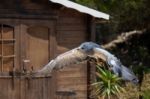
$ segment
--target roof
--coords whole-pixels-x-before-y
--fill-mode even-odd
[[[73,2],[68,0],[48,0],[54,3],[57,3],[69,8],[71,8],[83,13],[85,13],[97,18],[102,18],[108,20],[109,20],[109,15],[105,13],[92,9],[87,7]]]

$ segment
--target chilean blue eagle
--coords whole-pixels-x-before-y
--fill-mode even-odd
[[[57,57],[52,60],[40,70],[36,72],[45,75],[51,73],[53,69],[58,70],[62,68],[67,66],[71,66],[72,64],[76,64],[87,60],[89,57],[99,58],[105,61],[111,69],[113,73],[122,78],[123,80],[128,81],[129,81],[136,84],[138,83],[138,79],[135,75],[132,70],[126,67],[121,63],[119,59],[109,52],[101,47],[101,46],[93,42],[84,42],[79,46],[71,50],[57,56]]]

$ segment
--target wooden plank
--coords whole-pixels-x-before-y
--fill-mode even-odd
[[[15,66],[14,69],[17,70],[21,70],[21,52],[20,54],[21,50],[21,43],[20,45],[21,41],[21,35],[20,28],[22,28],[18,25],[17,25],[15,26],[14,27],[14,31],[15,35],[14,35],[16,40],[17,40],[19,41],[15,41],[14,52],[16,56],[15,55],[14,66]],[[20,21],[15,21],[18,22]]]
[[[83,99],[81,98],[86,99],[87,99],[87,93],[85,88],[85,91],[80,91],[76,90],[77,96],[76,98],[79,99]]]
[[[8,90],[8,85],[7,87],[8,82],[6,81],[9,81],[5,79],[1,79],[0,84],[0,88],[2,91],[0,93],[0,99],[8,99],[8,94],[7,96]]]
[[[58,39],[59,38],[85,38],[86,36],[86,32],[81,30],[78,31],[78,30],[74,31],[58,31],[59,35]]]
[[[15,42],[17,40],[15,39],[0,39],[0,41],[9,42]]]
[[[20,79],[19,78],[15,78],[13,82],[13,80],[12,77],[11,80],[10,78],[8,82],[7,80],[8,84],[7,87],[8,85],[8,99],[19,99],[20,97]],[[14,84],[14,85],[13,86],[13,84]]]
[[[61,24],[59,25],[66,24],[81,24],[85,23],[84,17],[79,15],[80,16],[61,16],[58,21],[58,25]]]
[[[91,31],[90,29],[91,33],[91,40],[94,41],[96,40],[96,24],[94,20],[96,19],[93,19],[95,18],[91,19],[91,24],[90,22],[91,26]]]
[[[20,83],[19,85],[19,79],[15,79],[15,84],[14,82],[15,86],[14,84],[15,87],[13,89],[12,80],[12,79],[7,78],[9,79],[5,78],[4,79],[0,79],[1,81],[0,82],[0,86],[1,84],[0,88],[2,91],[0,93],[0,99],[19,99],[19,92],[20,92],[19,87]]]
[[[75,74],[70,73],[66,74],[62,73],[60,73],[59,78],[63,78],[74,77],[87,77],[87,75],[83,72],[79,72],[77,73],[73,73]]]
[[[27,47],[27,41],[26,43],[27,39],[27,32],[28,26],[24,24],[20,24],[19,33],[20,31],[20,45],[21,43],[20,48],[21,46],[20,51],[20,70],[22,71],[27,67],[24,67],[23,59],[24,60],[25,60],[27,56],[27,51],[26,53]]]
[[[27,53],[26,59],[31,61],[30,62],[28,65],[30,66],[28,66],[28,70],[31,70],[31,67],[34,67],[34,70],[37,70],[49,62],[49,28],[45,27],[41,27],[35,26],[36,27],[32,27],[28,28],[27,38],[26,43],[27,41],[27,47],[26,52],[27,50],[26,55]]]
[[[63,85],[59,86],[59,89],[64,90],[66,90],[70,89],[75,91],[78,90],[76,91],[81,90],[86,90],[87,89],[87,85],[85,84],[71,84],[69,85]]]
[[[1,58],[1,70],[3,73],[3,67],[4,69],[3,62],[3,58]],[[2,51],[4,50],[3,47],[3,40],[1,43],[2,47],[1,53],[2,57],[4,52]],[[1,35],[3,38],[3,24],[2,27]]]
[[[78,12],[77,11],[73,9],[64,8],[62,9],[61,9],[59,13],[60,17],[69,17],[67,16],[76,17],[80,17],[85,15],[85,14]]]
[[[61,35],[58,37],[59,41],[60,42],[65,39],[66,40],[74,39],[72,40],[76,39],[74,40],[85,40],[86,39],[86,35],[83,34],[82,36],[82,33],[86,33],[85,32],[81,32],[81,34],[81,35],[76,34],[77,35],[73,36],[74,34],[72,36],[71,33],[67,35],[65,34],[61,36]],[[73,43],[77,43],[79,42],[75,42]],[[75,33],[76,33],[76,32],[75,31]],[[62,37],[63,37],[63,38],[62,39]],[[68,43],[69,43],[69,42],[68,41]]]
[[[96,66],[95,68],[94,64],[93,64],[89,62],[88,63],[88,68],[89,68],[87,72],[88,72],[88,85],[92,83],[92,81],[95,81],[96,77],[96,75],[94,74],[96,71]],[[91,35],[90,39],[91,41],[96,42],[96,27],[95,18],[90,17],[89,20],[88,24],[90,24],[90,29],[88,30],[92,33],[91,34],[90,37]],[[88,86],[87,91],[88,95],[87,93],[88,97],[87,95],[88,99],[90,99],[91,91],[90,93],[90,89]]]
[[[85,39],[81,38],[72,38],[74,37],[70,38],[59,39],[59,44],[62,43],[69,43],[70,45],[70,42],[74,42],[78,43],[85,42]]]
[[[58,44],[57,49],[57,55],[58,55],[67,51],[75,47],[79,46],[79,45],[87,40],[87,34],[86,19],[83,18],[86,18],[82,14],[74,12],[75,11],[63,9],[59,14],[60,15],[60,19],[58,20],[58,24],[57,31],[58,29],[57,36]],[[78,65],[74,65],[71,67],[67,67],[63,69],[62,69],[58,72],[57,73],[57,89],[67,90],[69,89],[74,90],[79,93],[76,96],[76,98],[79,99],[86,99],[87,97],[87,69],[85,65],[83,64],[76,64]]]
[[[50,29],[51,29],[50,34],[50,47],[49,45],[50,49],[49,47],[50,53],[50,60],[54,58],[55,56],[56,58],[57,50],[57,38],[56,37],[57,29],[56,25],[57,27],[57,21],[54,21]],[[52,99],[57,96],[55,96],[56,94],[55,93],[57,85],[56,76],[56,72],[54,71],[53,70],[52,75],[53,75],[51,79],[51,83],[50,84],[52,85],[49,85],[49,90],[50,88],[48,95],[51,95],[48,97],[52,97],[50,98]]]
[[[65,78],[61,79],[58,78],[57,80],[59,85],[63,85],[76,84],[87,84],[86,80],[88,79],[85,77],[73,77],[75,78],[70,77],[69,78]]]
[[[53,83],[52,82],[51,78],[35,78],[33,79],[22,79],[23,83],[22,84],[22,91],[24,91],[22,95],[23,96],[22,99],[47,99],[51,98],[49,99],[54,99],[51,93],[52,89],[54,91],[52,88],[52,85],[49,85]]]
[[[25,93],[24,91],[25,95],[25,99],[30,99],[39,98],[43,98],[41,96],[41,92],[38,91],[42,91],[40,88],[41,84],[40,87],[38,83],[39,83],[41,82],[36,80],[38,79],[24,79],[25,85],[25,91],[24,89]]]
[[[48,84],[48,88],[46,85],[48,92],[47,90],[48,98],[49,99],[55,99],[56,95],[57,84],[56,86],[57,82],[56,81],[56,74],[57,73],[53,72],[53,76],[50,80],[49,78],[47,84]]]
[[[61,39],[59,40],[59,44],[64,45],[64,48],[65,46],[68,47],[69,45],[68,44],[74,44],[74,43],[71,43],[71,42],[74,42],[78,44],[81,44],[82,42],[85,42],[85,39],[76,37],[76,38],[64,38],[64,39]],[[66,45],[68,45],[68,46],[66,46]],[[67,44],[65,45],[65,44]],[[69,42],[70,41],[70,42]]]
[[[91,76],[92,72],[91,74],[91,68],[92,68],[90,63],[91,62],[87,61],[87,95],[88,99],[90,99],[90,97],[89,97],[91,94],[91,89],[89,85],[91,84],[91,79],[94,79],[90,77],[93,77]],[[93,69],[95,67],[94,65]]]
[[[67,43],[58,42],[57,51],[57,52],[65,50],[63,51],[65,52],[67,50],[71,50],[71,49],[76,47],[80,45],[82,42],[65,42]]]
[[[33,32],[32,30],[31,34],[29,38],[29,35],[27,27],[25,30],[23,30],[26,35],[23,35],[27,37],[28,38],[25,38],[26,50],[27,48],[28,52],[23,53],[25,54],[24,57],[28,59],[28,55],[34,56],[30,59],[36,58],[40,59],[41,58],[41,53],[42,52],[35,53],[37,50],[41,52],[41,46],[45,46],[43,45],[47,46],[43,48],[42,49],[47,49],[45,50],[47,51],[43,51],[42,54],[42,55],[45,55],[46,55],[47,59],[47,60],[45,58],[46,57],[44,56],[43,56],[44,58],[42,58],[46,60],[47,62],[44,63],[47,64],[49,60],[48,58],[52,58],[55,53],[53,52],[55,51],[53,46],[57,46],[56,45],[52,43],[55,43],[50,41],[56,39],[51,36],[55,35],[53,34],[50,33],[54,33],[53,30],[54,29],[52,25],[51,25],[51,21],[49,21],[50,23],[48,26],[49,29],[47,30],[46,29],[46,34],[47,32],[50,34],[42,35],[44,30],[44,34],[45,34],[45,31],[45,30],[41,29],[41,27],[37,28],[39,29],[34,29],[38,31],[38,32],[34,33],[37,35],[32,34]],[[50,99],[54,99],[53,96],[55,91],[53,87],[54,87],[55,81],[51,80],[53,81],[50,80],[52,78],[35,77],[28,79],[22,78],[21,83],[21,99],[49,99],[50,96],[52,98]],[[32,21],[31,23],[28,21],[25,22],[25,21],[26,20],[22,21],[29,25],[28,26],[32,27],[37,25],[35,21],[37,20]],[[45,39],[41,39],[40,40],[41,36],[48,39],[46,41],[45,43]],[[33,51],[33,53],[28,54],[29,50],[29,48],[31,48],[30,51]],[[38,69],[39,67],[37,65],[33,66],[37,68],[35,68],[33,69]],[[39,21],[43,24],[45,22],[41,21]],[[44,44],[41,44],[41,42],[44,42]],[[43,66],[38,63],[37,63],[38,65]],[[31,66],[31,64],[30,64],[26,66]],[[27,68],[27,70],[30,70],[30,68]],[[27,42],[27,41],[31,41],[32,42]],[[40,61],[36,61],[34,62],[38,62]],[[34,49],[36,48],[36,51]],[[34,52],[35,55],[33,55]],[[43,53],[47,53],[45,54],[43,54]],[[48,84],[50,83],[51,85]],[[38,45],[37,43],[38,41]],[[47,78],[48,80],[46,80]],[[30,25],[31,24],[33,25]]]
[[[56,33],[56,22],[54,21],[53,25],[51,27],[49,33],[50,31],[50,36],[49,34],[50,38],[50,59],[51,59],[55,56],[57,47]]]
[[[51,90],[51,88],[49,88],[48,83],[52,83],[50,82],[48,82],[48,78],[44,78],[42,82],[42,85],[39,86],[42,86],[42,93],[41,91],[42,95],[42,99],[48,99],[48,93],[49,95],[48,91],[49,92],[48,90]]]
[[[81,26],[85,26],[86,25],[85,21],[81,20],[80,22],[80,18],[79,20],[78,18],[76,22],[73,22],[70,20],[65,21],[65,19],[62,23],[60,19],[60,22],[58,19],[57,26],[76,26],[80,25]]]
[[[68,24],[64,24],[62,25],[58,25],[57,27],[58,31],[82,31],[86,30],[85,24],[81,24],[75,25],[77,24],[72,25]]]
[[[6,55],[8,56],[3,56],[3,58],[13,58],[17,55]],[[2,57],[1,54],[0,57]]]

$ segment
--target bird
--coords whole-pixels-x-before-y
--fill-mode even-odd
[[[132,83],[136,84],[138,83],[138,79],[133,72],[133,71],[123,65],[122,64],[118,58],[100,46],[100,45],[93,42],[85,42],[83,43],[77,47],[71,50],[66,52],[59,55],[55,58],[52,60],[41,69],[36,72],[44,75],[48,74],[52,72],[52,70],[58,70],[65,67],[70,66],[74,64],[77,64],[86,61],[90,58],[101,59],[105,61],[107,63],[114,74],[122,78],[123,80],[132,82]]]
[[[64,67],[69,66],[72,64],[76,64],[87,60],[88,59],[88,55],[92,55],[93,53],[93,48],[97,48],[101,47],[97,44],[92,42],[87,42],[83,43],[79,46],[73,49],[62,54],[61,54],[54,59],[52,60],[40,70],[37,72],[47,74],[47,73],[51,73],[53,69],[56,70],[58,70]]]
[[[120,77],[124,80],[126,81],[130,81],[135,84],[138,84],[139,80],[138,79],[132,70],[124,66],[118,58],[106,50],[102,48],[94,48],[94,51],[97,55],[102,54],[105,56],[105,60],[108,65],[109,65],[111,71],[112,69],[113,73]]]

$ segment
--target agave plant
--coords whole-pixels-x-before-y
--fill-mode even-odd
[[[97,64],[97,70],[96,74],[97,78],[95,82],[91,85],[93,90],[92,92],[92,96],[98,97],[96,98],[99,99],[103,99],[101,98],[106,99],[111,99],[111,97],[120,97],[120,94],[123,92],[125,92],[125,90],[122,86],[121,88],[121,78],[120,78],[114,74],[110,71],[109,70],[100,68],[99,64],[98,66]]]

